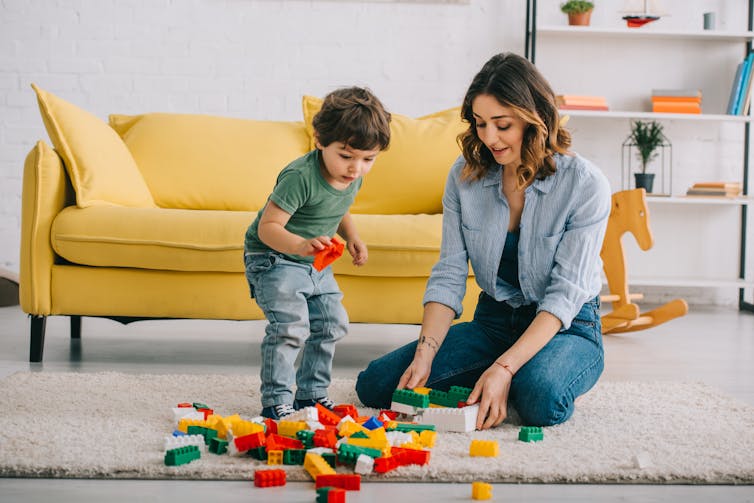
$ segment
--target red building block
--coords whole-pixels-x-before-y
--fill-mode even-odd
[[[275,420],[269,418],[265,418],[264,422],[266,426],[266,430],[265,430],[267,434],[275,433],[276,435],[277,431],[277,424]]]
[[[342,418],[348,415],[354,420],[358,416],[358,412],[355,406],[351,404],[340,404],[333,407],[333,412]]]
[[[256,470],[254,474],[254,485],[257,487],[265,487],[282,486],[286,485],[286,471],[282,469],[271,469],[267,470]]]
[[[318,412],[319,422],[324,425],[336,425],[340,422],[341,418],[337,414],[318,403],[316,403],[315,406]]]
[[[313,266],[316,270],[321,271],[341,256],[343,253],[345,245],[335,237],[332,237],[330,245],[316,254],[314,259]]]
[[[239,452],[244,452],[253,449],[265,446],[266,444],[266,438],[263,432],[259,432],[251,434],[235,438],[234,439],[234,444]]]
[[[273,433],[266,436],[266,443],[267,451],[274,450],[301,449],[305,448],[300,440],[281,436]]]
[[[397,456],[400,463],[404,465],[409,464],[424,465],[429,463],[430,451],[396,447],[392,447],[391,452],[393,456]]]
[[[312,438],[314,447],[323,447],[334,448],[338,440],[336,435],[334,431],[330,429],[319,429],[314,432],[313,439]]]
[[[317,489],[317,496],[316,503],[345,503],[346,501],[345,497],[346,491],[342,489],[333,487],[325,487]]]
[[[331,475],[323,474],[317,476],[315,482],[315,487],[318,488],[330,486],[347,490],[352,490],[356,491],[360,490],[361,475],[357,474],[339,474]]]

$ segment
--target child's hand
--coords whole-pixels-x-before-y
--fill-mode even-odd
[[[353,258],[353,264],[357,266],[362,266],[367,262],[368,256],[368,252],[367,247],[365,243],[359,239],[354,239],[347,242],[347,248],[349,252]]]
[[[302,256],[316,255],[320,251],[329,246],[331,242],[330,237],[326,236],[317,237],[304,240],[300,243],[295,254]]]

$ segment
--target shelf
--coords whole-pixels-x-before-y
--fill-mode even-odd
[[[728,280],[724,279],[690,278],[650,277],[628,277],[628,284],[632,286],[638,285],[645,286],[661,286],[713,288],[717,287],[726,288],[750,288],[754,287],[754,279],[749,280],[733,279]]]
[[[581,36],[587,37],[594,36],[626,37],[633,38],[656,39],[697,40],[708,41],[744,42],[754,40],[754,31],[732,32],[713,30],[688,32],[672,31],[665,31],[643,28],[601,28],[573,26],[541,26],[536,29],[538,35],[558,35]]]
[[[649,204],[681,204],[704,205],[714,205],[745,206],[754,204],[754,197],[749,196],[743,197],[730,198],[717,196],[656,196],[648,194],[646,199]]]
[[[631,119],[664,120],[703,121],[726,122],[738,122],[743,123],[752,122],[754,117],[750,116],[719,114],[690,114],[668,113],[641,112],[633,111],[602,111],[580,110],[559,110],[560,115],[566,116],[605,119]]]

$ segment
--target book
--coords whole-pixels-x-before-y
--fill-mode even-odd
[[[738,64],[736,72],[733,81],[729,98],[728,105],[725,112],[729,115],[733,115],[736,107],[736,101],[740,88],[742,85],[743,72],[744,62]]]
[[[658,101],[665,102],[697,103],[701,104],[702,100],[701,97],[670,96],[658,96],[654,95],[650,98],[653,103]]]
[[[592,106],[607,107],[607,102],[605,98],[600,96],[589,96],[567,95],[556,95],[556,102],[558,106],[567,105]]]
[[[693,102],[686,103],[682,102],[654,102],[652,106],[652,111],[656,113],[676,113],[699,114],[701,113],[701,105]]]
[[[739,193],[734,193],[723,190],[717,189],[702,189],[688,188],[686,194],[688,196],[705,196],[728,197],[738,197]]]
[[[604,111],[608,111],[610,108],[606,105],[560,105],[558,108],[561,110],[585,110]]]
[[[749,53],[744,60],[743,65],[741,81],[741,84],[737,91],[737,97],[732,115],[742,115],[744,107],[742,102],[745,96],[747,85],[748,87],[750,81],[752,68],[752,64],[754,61],[754,53]]]
[[[652,96],[661,96],[684,97],[695,97],[701,99],[702,95],[701,90],[697,89],[652,89]]]
[[[747,115],[749,111],[752,94],[752,88],[754,85],[754,61],[752,61],[751,68],[749,74],[748,82],[743,82],[744,88],[742,91],[742,101],[739,107],[738,111],[739,115]]]
[[[734,189],[741,190],[742,184],[738,182],[711,181],[709,182],[698,182],[693,184],[691,188],[704,188],[727,189]]]
[[[687,191],[687,195],[717,196],[732,197],[738,197],[742,192],[742,184],[737,182],[711,181],[709,182],[702,182],[694,183]]]

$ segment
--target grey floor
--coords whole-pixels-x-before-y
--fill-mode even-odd
[[[44,364],[28,364],[28,319],[17,306],[0,308],[0,378],[17,371],[94,372],[108,370],[138,373],[257,373],[259,366],[259,344],[264,328],[264,322],[190,321],[147,321],[124,325],[105,319],[84,318],[81,341],[70,341],[67,318],[55,317],[48,319]],[[606,361],[605,380],[661,381],[691,380],[705,382],[754,406],[754,314],[740,313],[734,308],[692,307],[690,314],[653,330],[606,338]],[[283,488],[255,491],[251,483],[214,481],[136,481],[0,479],[0,502],[97,502],[140,501],[223,502],[260,501],[311,502],[316,499],[311,483],[292,483]],[[494,486],[493,501],[582,501],[619,502],[627,501],[754,502],[754,486],[552,485],[499,485]],[[334,365],[336,376],[352,377],[374,357],[416,337],[418,330],[415,326],[354,324],[348,337],[339,344]],[[361,491],[347,493],[348,502],[454,502],[470,500],[470,484],[364,483]]]

